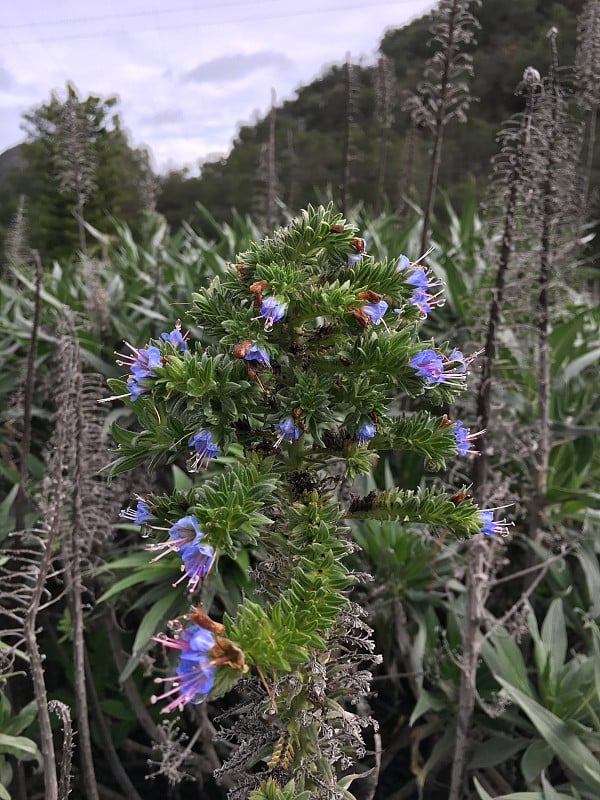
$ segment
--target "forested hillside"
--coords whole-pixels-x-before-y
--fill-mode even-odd
[[[380,211],[385,201],[390,208],[401,209],[408,198],[420,204],[426,179],[430,139],[411,125],[410,115],[401,109],[405,92],[413,91],[422,77],[426,60],[432,55],[428,15],[402,28],[387,30],[381,42],[381,53],[393,66],[393,80],[386,99],[392,123],[388,130],[381,111],[382,80],[379,66],[339,65],[329,68],[320,78],[298,90],[297,97],[275,108],[273,180],[276,194],[292,211],[302,207],[319,195],[340,201],[343,166],[343,140],[349,126],[350,172],[349,199]],[[546,34],[552,25],[559,30],[558,45],[560,65],[573,66],[575,54],[577,18],[584,0],[547,1],[543,0],[486,0],[473,11],[481,25],[471,50],[474,72],[470,93],[478,100],[471,105],[466,124],[451,123],[445,132],[440,184],[458,204],[474,185],[481,192],[489,171],[489,160],[497,150],[496,136],[503,121],[522,108],[522,100],[514,94],[526,67],[531,65],[545,75],[551,58]],[[175,228],[184,218],[201,224],[202,218],[194,204],[201,203],[219,222],[230,218],[232,206],[243,214],[264,215],[268,162],[270,115],[255,125],[241,127],[229,156],[202,164],[200,177],[191,177],[183,171],[173,171],[162,179],[158,207]],[[386,144],[383,196],[377,181],[383,140]]]

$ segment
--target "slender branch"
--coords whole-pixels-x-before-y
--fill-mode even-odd
[[[48,705],[49,710],[57,714],[61,720],[63,727],[63,742],[60,769],[60,779],[58,789],[58,800],[68,800],[72,775],[73,730],[69,707],[57,700],[52,700]]]
[[[15,503],[15,530],[23,530],[25,526],[25,511],[27,499],[26,487],[29,475],[29,469],[28,465],[30,452],[32,428],[31,421],[35,375],[35,362],[37,347],[41,308],[41,289],[43,277],[42,263],[38,252],[33,250],[32,255],[35,267],[35,281],[34,310],[30,341],[27,355],[23,407],[23,432],[20,451],[19,478],[19,487]]]
[[[102,743],[104,754],[114,777],[129,800],[143,800],[140,796],[131,782],[115,749],[96,691],[93,673],[90,666],[88,657],[86,652],[85,660],[86,685],[92,711]]]

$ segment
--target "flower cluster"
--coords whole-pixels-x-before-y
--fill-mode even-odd
[[[212,567],[215,557],[214,549],[210,546],[202,543],[204,536],[195,517],[189,515],[178,520],[168,528],[168,537],[165,541],[148,544],[146,549],[159,553],[154,560],[161,558],[169,553],[176,552],[182,560],[182,577],[173,585],[176,585],[187,578],[189,591],[193,592]],[[137,503],[136,509],[130,508],[121,512],[119,517],[129,520],[138,525],[143,525],[157,518],[151,513],[148,503],[140,499]],[[153,530],[160,530],[156,526],[152,526]]]

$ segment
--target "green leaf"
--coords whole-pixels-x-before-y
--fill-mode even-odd
[[[468,764],[469,770],[480,769],[490,767],[506,762],[525,747],[530,740],[524,737],[510,738],[505,736],[497,735],[491,737],[481,744],[477,745]]]
[[[13,756],[18,760],[39,760],[40,756],[39,750],[35,742],[27,737],[15,736],[0,733],[0,753],[5,753]]]
[[[544,740],[535,739],[529,746],[523,755],[521,762],[521,771],[526,782],[530,784],[537,780],[541,772],[547,768],[554,756],[553,752],[548,744]]]
[[[598,761],[596,757],[562,720],[498,675],[495,676],[510,699],[518,705],[523,710],[539,733],[545,740],[559,759],[589,787],[600,793],[600,771]]]
[[[101,595],[97,602],[105,602],[109,599],[129,588],[140,583],[145,583],[154,582],[160,580],[166,576],[173,573],[173,567],[165,563],[162,564],[152,564],[145,568],[131,574],[113,584],[108,590]]]
[[[176,593],[171,591],[155,603],[145,614],[138,628],[132,650],[134,655],[143,650],[157,630],[169,618],[174,608],[181,600],[181,592]]]
[[[443,710],[446,706],[445,701],[439,698],[437,698],[426,690],[422,690],[416,705],[412,713],[409,721],[409,725],[413,725],[418,718],[428,711],[432,710],[436,711]]]
[[[550,678],[553,682],[557,674],[564,664],[567,651],[567,635],[562,603],[562,598],[557,598],[551,603],[541,628],[541,639],[549,655],[549,668]]]
[[[504,630],[502,632],[483,644],[481,652],[483,658],[492,672],[496,675],[500,676],[530,696],[534,696],[527,676],[527,669],[520,650],[512,638]]]

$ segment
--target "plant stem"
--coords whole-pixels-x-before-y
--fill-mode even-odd
[[[23,530],[25,526],[25,511],[27,499],[26,487],[29,474],[28,462],[30,453],[32,429],[31,420],[35,374],[35,364],[41,308],[41,289],[43,274],[41,261],[38,251],[32,251],[32,257],[35,265],[36,275],[34,302],[34,310],[31,333],[27,357],[23,405],[23,431],[20,452],[19,477],[19,487],[15,502],[15,530]]]

